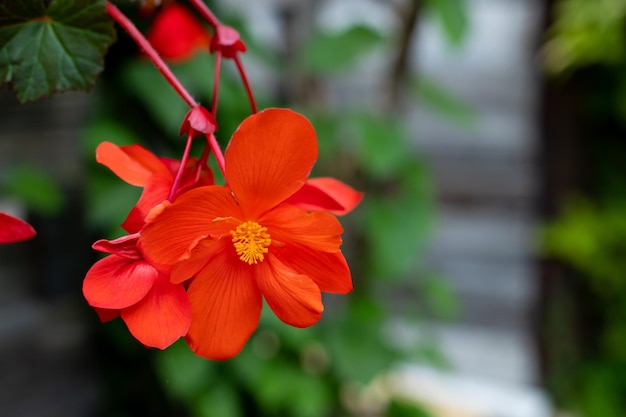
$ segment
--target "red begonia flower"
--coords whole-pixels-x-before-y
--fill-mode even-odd
[[[262,307],[262,297],[282,321],[295,327],[307,327],[319,321],[323,308],[321,292],[346,293],[352,290],[350,271],[340,248],[342,228],[334,215],[323,211],[308,212],[285,201],[302,188],[317,157],[317,142],[314,129],[305,117],[287,109],[268,109],[245,119],[234,134],[225,154],[225,177],[228,187],[214,186],[197,188],[182,195],[172,204],[164,204],[142,231],[139,243],[148,259],[156,264],[173,265],[170,279],[176,284],[192,278],[187,289],[194,318],[185,340],[196,353],[210,359],[227,359],[237,354],[257,327]]]
[[[138,235],[130,235],[112,241],[100,240],[94,244],[92,248],[112,254],[95,263],[87,273],[83,283],[83,293],[89,304],[95,308],[102,321],[108,321],[120,315],[133,336],[146,346],[164,349],[186,334],[191,322],[191,310],[184,285],[171,283],[167,275],[145,260],[137,245]]]
[[[183,61],[192,57],[197,50],[204,49],[208,49],[211,43],[211,37],[205,28],[194,16],[187,8],[179,3],[174,2],[164,5],[155,18],[147,34],[147,39],[159,54],[163,58],[170,61]]]
[[[147,215],[151,209],[168,198],[171,189],[180,164],[177,160],[157,157],[149,151],[139,145],[119,146],[109,142],[103,142],[96,148],[96,160],[107,167],[123,180],[132,185],[143,187],[144,190],[137,204],[131,211],[122,226],[128,233],[137,233],[143,226]],[[200,162],[190,157],[187,163],[180,185],[175,197],[187,190],[194,187],[214,184],[213,173],[207,165],[199,167]]]
[[[1,212],[0,213],[0,244],[12,243],[29,239],[35,236],[36,232],[31,225],[20,219]]]

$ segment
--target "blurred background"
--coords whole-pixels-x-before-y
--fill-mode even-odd
[[[0,247],[0,415],[19,417],[95,416],[100,417],[160,416],[203,417],[279,416],[308,417],[623,417],[626,412],[626,147],[626,0],[216,0],[208,2],[219,17],[239,29],[249,49],[244,58],[259,105],[292,107],[310,118],[317,130],[321,153],[313,175],[336,176],[367,194],[360,207],[340,220],[346,229],[343,248],[353,273],[355,291],[348,296],[325,296],[325,318],[309,329],[290,328],[264,312],[261,325],[241,354],[227,362],[210,362],[194,356],[180,341],[165,351],[143,349],[119,320],[102,325],[81,296],[82,278],[98,256],[90,247],[95,239],[121,236],[120,224],[141,193],[95,163],[94,148],[105,139],[120,144],[140,143],[162,156],[179,157],[183,145],[177,131],[187,108],[121,31],[94,91],[68,94],[20,106],[6,86],[0,93],[0,210],[27,218],[39,232],[34,240]],[[224,146],[238,124],[250,111],[232,62],[225,62],[220,91],[218,138]],[[203,52],[171,67],[196,98],[208,104],[212,95],[213,57]],[[136,3],[124,3],[124,9],[144,31],[154,16],[138,13]]]

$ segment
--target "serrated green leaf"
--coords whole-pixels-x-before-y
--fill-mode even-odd
[[[356,59],[371,51],[374,47],[378,45],[382,39],[381,35],[372,29],[365,26],[358,25],[350,28],[342,32],[329,34],[321,31],[314,36],[309,44],[304,50],[304,55],[303,59],[306,66],[310,71],[318,73],[333,73],[345,69],[355,62]]]
[[[49,4],[43,0],[33,1],[16,1],[0,0],[0,84],[10,82],[20,102],[26,102],[66,90],[91,89],[103,67],[103,58],[106,51],[116,38],[112,20],[106,14],[104,1],[84,0],[52,0]]]

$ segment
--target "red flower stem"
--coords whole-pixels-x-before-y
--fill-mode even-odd
[[[245,69],[242,63],[239,55],[236,55],[234,59],[239,73],[245,88],[251,108],[253,114],[258,112],[257,108],[252,90],[247,77]]]
[[[193,129],[189,129],[187,137],[186,145],[180,163],[180,165],[173,183],[168,197],[168,201],[173,202],[174,197],[179,188],[183,173],[187,163],[190,151],[194,133]]]
[[[207,136],[208,143],[215,156],[218,166],[225,178],[225,159],[218,142],[213,133],[212,133]]]
[[[189,0],[190,2],[198,11],[208,22],[215,30],[221,23],[219,20],[202,0]]]
[[[135,26],[118,8],[108,1],[106,1],[106,5],[107,13],[127,32],[150,59],[155,66],[186,103],[191,107],[195,107],[199,105],[196,101],[175,76],[156,51],[144,36]]]
[[[217,117],[217,106],[219,86],[220,78],[221,62],[222,54],[219,49],[216,53],[215,67],[214,80],[214,85],[211,110],[213,116]]]
[[[210,152],[210,145],[207,139],[207,143],[204,147],[203,152],[198,162],[198,166],[196,170],[195,181],[193,182],[198,182],[203,168],[207,163]]]

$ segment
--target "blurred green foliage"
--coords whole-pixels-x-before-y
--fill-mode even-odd
[[[21,201],[33,212],[42,215],[57,215],[63,208],[65,203],[63,193],[58,184],[39,168],[35,166],[27,164],[17,164],[4,172],[0,180],[0,191],[3,196],[11,196]]]
[[[578,0],[561,0],[556,2],[553,20],[544,49],[546,67],[575,98],[578,119],[572,120],[573,130],[581,133],[584,157],[580,167],[585,176],[577,189],[571,191],[558,217],[545,228],[542,238],[543,251],[547,255],[565,261],[569,267],[567,290],[549,300],[544,328],[548,362],[548,382],[558,404],[584,417],[623,417],[626,407],[626,236],[626,151],[623,138],[626,134],[625,90],[626,76],[624,69],[626,62],[626,0],[605,0],[590,2]]]
[[[460,126],[467,128],[473,128],[477,120],[477,115],[473,108],[437,83],[433,78],[421,74],[413,80],[412,85],[415,94],[418,100],[427,107],[435,112]]]
[[[426,12],[437,20],[443,32],[450,44],[458,46],[462,43],[468,30],[469,24],[467,13],[466,0],[425,0]]]
[[[382,36],[375,30],[366,26],[360,25],[356,25],[338,33],[317,32],[310,40],[302,51],[304,64],[309,71],[319,75],[327,75],[344,70],[348,70],[354,64],[355,60],[363,56],[363,54],[370,51],[382,42]]]
[[[554,361],[555,372],[550,376],[551,386],[554,390],[558,401],[564,406],[579,411],[584,417],[617,417],[623,415],[626,387],[626,272],[624,265],[626,253],[626,201],[600,206],[584,199],[578,198],[568,204],[562,216],[545,230],[544,243],[544,253],[565,260],[577,270],[584,278],[579,290],[584,292],[586,317],[580,317],[580,307],[573,305],[576,301],[559,298],[553,301],[548,329],[552,334],[550,354]],[[576,329],[576,325],[570,321],[574,317],[593,322],[592,330]],[[582,334],[588,334],[583,345],[563,346],[576,341]]]
[[[325,316],[318,324],[303,330],[284,325],[266,308],[256,333],[238,356],[226,362],[211,362],[195,356],[182,341],[164,351],[150,351],[152,363],[170,407],[192,417],[292,416],[311,417],[356,415],[351,405],[358,400],[358,392],[377,376],[406,361],[418,361],[439,366],[446,365],[433,339],[426,337],[411,346],[401,346],[389,330],[389,323],[399,316],[410,325],[419,326],[425,317],[453,318],[458,310],[454,296],[442,278],[432,273],[420,257],[434,222],[434,205],[428,170],[417,151],[403,121],[366,103],[340,106],[299,103],[280,103],[275,91],[254,88],[261,108],[280,105],[293,107],[310,118],[318,134],[320,156],[312,176],[334,176],[365,192],[366,198],[356,210],[341,220],[346,230],[343,249],[353,272],[355,291],[347,296],[324,295]],[[120,144],[140,142],[162,156],[178,157],[184,143],[177,130],[187,108],[150,64],[125,53],[116,60],[116,70],[105,74],[96,113],[85,135],[90,160],[98,142],[107,140]],[[395,51],[395,38],[359,23],[339,33],[327,33],[316,27],[295,58],[304,76],[326,83],[351,72],[370,54],[384,52],[383,61]],[[88,200],[89,225],[113,238],[140,192],[94,164],[90,172]],[[224,146],[239,122],[250,113],[244,91],[229,61],[223,64],[218,111],[218,139]],[[171,66],[181,81],[199,101],[211,102],[214,60],[202,52],[190,61]],[[430,80],[417,87],[441,114],[464,123],[471,119],[471,109]],[[459,43],[467,26],[460,0],[429,1],[429,9],[439,17],[449,38]],[[393,400],[382,408],[386,417],[428,415],[418,404]],[[277,65],[278,50],[254,54],[260,46],[254,44],[246,58],[258,65]],[[103,326],[119,340],[125,337],[118,322]],[[114,345],[110,348],[119,355],[128,355],[127,349]],[[123,405],[111,406],[110,415],[122,414]],[[129,335],[121,344],[137,344]],[[269,72],[278,73],[277,67],[268,67]],[[402,302],[394,300],[401,294]]]
[[[616,260],[626,258],[626,202],[609,204],[605,207],[599,207],[587,200],[580,198],[569,202],[558,220],[548,227],[545,232],[544,251],[549,254],[556,255],[566,260],[579,271],[588,276],[589,282],[594,292],[604,297],[610,297],[622,293],[626,294],[626,273],[623,263]]]
[[[587,65],[600,64],[616,64],[624,60],[625,45],[623,21],[626,16],[626,2],[622,0],[596,0],[591,2],[586,0],[561,0],[556,3],[555,12],[555,19],[551,27],[548,31],[548,39],[544,46],[545,60],[548,69],[555,73],[571,70]]]

